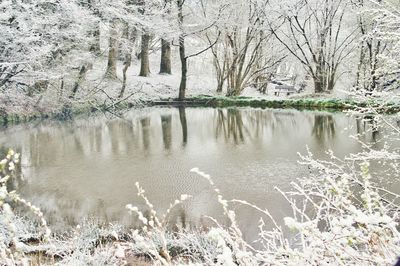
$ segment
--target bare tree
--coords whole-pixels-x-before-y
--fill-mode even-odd
[[[230,9],[236,9],[240,8],[248,16],[245,16],[241,13],[233,24],[226,25],[221,32],[222,38],[216,45],[212,47],[213,61],[217,79],[217,92],[222,92],[225,83],[227,83],[227,96],[240,95],[244,88],[252,84],[260,90],[267,84],[270,74],[270,70],[281,61],[282,57],[280,54],[275,52],[271,44],[272,39],[270,34],[266,34],[263,29],[265,21],[263,14],[259,11],[265,9],[267,1],[262,3],[256,2],[247,2],[245,3],[239,2],[239,5],[232,5]],[[266,46],[268,50],[264,49]]]
[[[364,89],[371,91],[375,90],[377,86],[377,77],[376,72],[378,67],[379,61],[379,56],[385,49],[384,44],[382,44],[381,40],[372,34],[371,33],[377,30],[377,25],[376,21],[367,14],[362,11],[358,17],[359,28],[361,35],[361,40],[359,46],[359,61],[356,76],[356,87]],[[357,8],[362,10],[367,5],[364,0],[353,1]]]
[[[312,0],[298,0],[286,10],[278,10],[278,16],[273,19],[270,19],[268,24],[271,32],[276,38],[304,67],[307,72],[313,79],[316,93],[332,91],[339,76],[338,69],[345,59],[352,51],[352,43],[357,37],[355,33],[356,27],[345,30],[344,22],[346,11],[349,7],[347,1],[343,0],[326,0],[322,1]]]
[[[358,0],[353,2],[359,14],[358,19],[359,29],[361,34],[361,38],[359,46],[359,59],[356,77],[356,88],[371,91],[379,90],[387,88],[396,83],[400,74],[399,70],[395,71],[398,60],[389,59],[394,55],[398,55],[397,49],[398,45],[398,34],[400,22],[400,11],[399,13],[400,4],[395,4],[388,1],[379,0],[379,1]],[[390,64],[387,60],[391,60]],[[388,71],[387,66],[390,66]]]
[[[90,28],[89,33],[90,42],[89,47],[89,51],[97,55],[100,54],[100,22],[102,18],[101,13],[98,6],[99,3],[95,0],[88,0],[85,2],[80,3],[92,12],[93,16],[97,18],[92,28]]]
[[[188,71],[187,63],[187,59],[185,49],[185,36],[182,28],[183,26],[184,19],[183,14],[183,6],[185,2],[185,0],[177,0],[178,14],[178,20],[179,26],[181,30],[181,34],[179,36],[179,52],[181,64],[181,79],[179,89],[179,99],[182,100],[185,98],[186,87],[187,81],[187,69]]]
[[[161,39],[161,57],[160,70],[160,74],[172,74],[171,63],[171,43],[168,41],[164,39]]]
[[[142,30],[141,40],[141,44],[140,61],[141,61],[140,70],[139,76],[148,77],[150,73],[149,58],[149,52],[151,36],[146,27],[143,27]],[[144,0],[138,0],[139,12],[140,14],[144,15],[146,11],[146,4]]]
[[[163,37],[161,40],[161,55],[160,70],[160,74],[172,74],[171,65],[171,42],[167,40]],[[164,8],[169,15],[170,12],[170,8],[171,0],[164,0],[165,4]]]
[[[150,73],[149,56],[149,49],[151,36],[147,33],[146,32],[142,34],[140,60],[141,60],[141,64],[139,76],[148,77]]]
[[[180,31],[179,38],[179,52],[181,64],[181,79],[179,89],[179,95],[178,100],[184,100],[186,92],[187,84],[188,62],[189,58],[197,56],[207,51],[213,47],[218,41],[220,36],[220,33],[216,36],[215,41],[210,43],[207,47],[203,49],[198,52],[193,53],[189,55],[186,54],[185,38],[190,35],[194,35],[202,33],[216,26],[217,21],[222,11],[226,7],[223,5],[221,5],[218,11],[218,14],[216,19],[210,22],[210,24],[194,32],[184,32],[184,17],[183,10],[186,0],[178,0],[176,1],[178,12],[177,11],[178,19],[178,23]]]
[[[118,25],[117,19],[112,19],[110,23],[109,32],[109,43],[108,58],[106,71],[105,76],[109,78],[116,79],[117,77],[117,73],[116,68],[117,62],[118,48],[117,50],[118,44],[118,36],[117,23]]]
[[[136,27],[130,27],[126,22],[125,25],[123,36],[125,47],[124,45],[125,54],[124,58],[123,77],[123,81],[121,90],[118,98],[122,98],[124,94],[126,87],[127,71],[130,66],[131,67],[133,46],[136,40],[137,35],[137,31]]]

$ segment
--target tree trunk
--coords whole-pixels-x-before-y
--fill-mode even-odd
[[[150,73],[149,62],[149,51],[150,35],[146,33],[145,32],[142,36],[141,47],[141,52],[140,56],[141,60],[141,67],[140,71],[139,76],[146,77],[148,77]]]
[[[71,94],[70,97],[72,100],[75,97],[76,93],[78,90],[81,83],[84,79],[87,72],[89,68],[88,66],[84,65],[83,65],[80,70],[77,81],[75,83]]]
[[[171,146],[172,138],[172,124],[171,126],[172,119],[172,115],[163,115],[165,116],[161,116],[162,132],[164,146],[165,150],[170,150]]]
[[[321,93],[323,92],[325,88],[323,68],[320,59],[318,62],[317,60],[315,74],[313,75],[314,83],[314,87],[315,93]]]
[[[364,44],[364,40],[361,44],[360,49],[359,59],[357,68],[356,79],[356,88],[357,90],[363,88],[365,87],[362,85],[361,84],[361,72],[364,62],[364,58],[365,54],[364,49],[365,49]]]
[[[160,74],[172,74],[171,65],[171,43],[163,39],[161,41],[161,57],[160,70]]]
[[[183,32],[179,37],[179,52],[181,64],[181,78],[179,90],[179,100],[184,100],[185,98],[186,87],[187,79],[187,58],[185,54],[185,38],[183,34]],[[183,8],[184,0],[177,0],[178,13],[178,17],[179,25],[182,31],[183,19]]]
[[[95,28],[92,32],[91,30],[91,37],[93,38],[91,44],[89,48],[90,52],[91,52],[97,55],[100,54],[100,24],[98,23],[97,22]]]
[[[114,19],[111,23],[110,28],[109,46],[108,59],[107,67],[105,76],[109,78],[116,79],[117,77],[116,71],[117,55],[117,42],[118,34],[116,28],[116,23]]]
[[[335,85],[334,75],[331,75],[333,76],[329,79],[328,84],[327,90],[328,92],[332,92]]]
[[[145,151],[146,151],[149,149],[150,145],[150,118],[148,117],[141,119],[142,133],[143,146]]]
[[[380,45],[382,44],[378,40],[375,48],[373,52],[371,47],[370,56],[370,69],[371,83],[370,90],[372,91],[376,90],[377,86],[377,77],[376,72],[378,64],[378,56],[380,49]]]
[[[187,59],[185,56],[185,49],[184,38],[185,37],[181,36],[179,42],[179,48],[181,64],[181,78],[179,90],[179,100],[184,100],[185,98],[186,89],[187,83]]]
[[[181,106],[179,108],[179,113],[182,130],[182,138],[183,146],[187,145],[188,137],[187,121],[186,116],[185,107]]]
[[[225,80],[222,78],[218,77],[217,92],[218,93],[222,93],[223,89],[224,83]]]
[[[59,102],[62,98],[64,93],[64,77],[62,77],[61,80],[59,92],[58,98]]]
[[[223,65],[221,69],[221,67],[218,60],[217,53],[214,53],[214,66],[216,71],[217,81],[217,93],[222,93],[225,82],[226,76],[226,68],[225,57],[223,60],[225,61],[221,64]]]
[[[119,98],[122,98],[124,94],[126,87],[127,71],[130,66],[131,66],[132,56],[132,48],[135,41],[137,32],[136,33],[136,28],[132,29],[131,33],[128,25],[126,25],[126,29],[127,33],[126,37],[126,41],[129,41],[127,50],[126,51],[124,61],[123,74],[123,78],[122,87],[119,96]]]
[[[319,77],[314,77],[314,87],[315,93],[322,93],[323,91],[323,84]]]
[[[126,73],[128,69],[131,65],[131,61],[132,59],[131,54],[126,54],[126,55],[124,62],[123,73],[123,78],[122,87],[119,96],[119,98],[122,98],[124,94],[126,87],[126,83],[127,75]]]

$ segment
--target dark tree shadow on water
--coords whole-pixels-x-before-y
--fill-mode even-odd
[[[223,110],[217,110],[217,121],[215,129],[215,135],[217,139],[222,135],[227,142],[232,139],[235,144],[245,143],[245,136],[244,132],[248,132],[244,124],[241,111],[237,109],[226,109],[226,116]]]
[[[165,150],[167,150],[167,151],[171,149],[172,139],[172,115],[161,115],[162,134],[163,141]]]
[[[149,150],[150,144],[150,121],[151,123],[150,117],[147,117],[140,120],[140,121],[142,129],[142,138],[144,150]]]
[[[186,112],[185,107],[181,106],[180,108],[179,106],[179,113],[182,130],[182,145],[185,146],[187,145],[188,139],[188,130],[187,123]]]
[[[312,131],[312,135],[319,141],[317,142],[323,143],[334,138],[336,134],[336,130],[335,121],[332,115],[321,115],[317,114],[314,118],[314,123]]]

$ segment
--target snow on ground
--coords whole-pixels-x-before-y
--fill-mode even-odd
[[[160,57],[159,53],[154,53],[150,55],[150,67],[151,73],[149,77],[141,77],[138,75],[140,71],[140,61],[135,58],[127,72],[127,87],[124,95],[127,96],[135,92],[129,100],[152,100],[172,98],[177,98],[180,81],[180,63],[177,53],[173,55],[172,75],[159,74],[159,69]],[[225,95],[225,91],[221,94],[217,94],[216,90],[217,84],[212,64],[212,60],[208,54],[189,59],[188,68],[189,67],[186,96],[191,97],[199,95]],[[116,98],[119,94],[122,84],[122,73],[123,63],[120,61],[117,66],[117,72],[118,80],[112,81],[103,79],[106,68],[106,58],[100,58],[94,65],[93,69],[88,73],[86,87],[98,86],[109,95]],[[278,96],[274,96],[274,85],[270,83],[266,94],[262,94],[255,87],[248,87],[243,91],[242,96],[266,99],[283,99],[289,97],[282,93]],[[312,85],[308,89],[300,94],[294,94],[297,96],[311,94]],[[102,98],[108,98],[104,94]]]
[[[175,48],[172,54],[172,75],[159,74],[160,52],[150,53],[150,67],[151,73],[149,77],[140,77],[140,60],[134,57],[131,65],[127,72],[127,85],[124,96],[128,102],[149,101],[162,99],[177,98],[181,76],[179,56]],[[61,80],[52,81],[46,90],[29,97],[25,91],[13,91],[9,93],[5,92],[0,95],[0,112],[10,114],[29,115],[36,112],[43,113],[58,113],[66,102],[70,102],[69,98],[80,68],[78,64],[73,72],[64,75],[64,86],[61,90]],[[73,104],[84,106],[90,104],[95,106],[101,103],[109,104],[117,101],[122,85],[122,77],[123,61],[117,61],[117,80],[112,80],[104,78],[107,62],[106,52],[95,60],[91,69],[87,72],[85,80],[80,86],[75,98]],[[210,54],[205,54],[191,58],[188,62],[188,76],[186,98],[201,95],[224,95],[226,92],[217,94],[216,90],[217,84]],[[273,83],[268,85],[267,93],[263,94],[253,87],[248,87],[242,92],[242,96],[269,100],[291,98],[299,98],[313,96],[311,82],[303,93],[295,93],[288,96],[284,93],[276,96]],[[345,94],[340,92],[329,95],[320,95],[319,98],[345,98]]]
[[[180,63],[175,63],[172,67],[172,75],[159,74],[160,55],[158,53],[150,55],[150,69],[151,73],[149,77],[141,77],[138,75],[140,71],[140,60],[134,59],[131,66],[127,72],[127,86],[124,95],[127,96],[132,93],[137,92],[132,98],[143,100],[152,100],[170,98],[177,98],[180,81]],[[189,97],[202,94],[206,94],[211,95],[215,94],[216,83],[213,77],[212,69],[210,69],[211,63],[207,63],[201,58],[196,58],[189,61],[189,68],[186,97]],[[106,68],[106,58],[100,58],[94,65],[92,70],[88,73],[85,85],[88,88],[95,84],[109,95],[113,97],[117,97],[120,91],[122,84],[122,72],[123,64],[120,60],[117,65],[117,72],[118,80],[112,81],[103,79]],[[179,59],[173,58],[172,62],[179,62]]]

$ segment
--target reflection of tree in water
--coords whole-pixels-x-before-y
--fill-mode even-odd
[[[238,141],[243,142],[244,140],[243,132],[244,126],[242,116],[238,109],[229,109],[227,110],[228,130],[228,138],[233,137],[235,143],[238,143]]]
[[[133,138],[134,134],[134,129],[131,121],[120,119],[118,120],[112,120],[107,123],[112,153],[117,155],[123,151],[129,152],[134,144]]]
[[[172,134],[172,127],[171,123],[172,119],[172,115],[161,115],[162,133],[163,141],[165,149],[168,150],[171,148]]]
[[[356,123],[357,133],[359,137],[359,138],[363,137],[365,141],[372,142],[377,142],[379,135],[379,126],[377,120],[372,116],[366,116],[362,117],[356,117]],[[368,134],[366,133],[370,133],[370,135]]]
[[[147,117],[140,120],[140,121],[142,128],[142,135],[143,145],[145,150],[148,150],[150,145],[150,117]]]
[[[103,143],[102,140],[104,131],[103,133],[103,130],[102,125],[94,125],[89,131],[90,140],[89,138],[90,147],[90,150],[93,152],[101,152]]]
[[[298,122],[294,113],[289,111],[283,111],[255,110],[228,109],[228,110],[221,109],[216,111],[216,117],[215,134],[216,138],[223,136],[226,140],[233,139],[237,143],[250,139],[254,141],[262,140],[266,135],[276,133],[280,135],[284,134],[288,134],[294,130],[297,130],[301,123]]]
[[[316,114],[314,117],[314,123],[312,131],[312,135],[316,137],[316,139],[322,142],[328,139],[331,139],[335,137],[335,123],[334,119],[332,115],[322,115]]]
[[[225,116],[223,110],[219,109],[217,111],[217,116],[216,133],[216,138],[220,137],[218,136],[222,134],[225,136],[226,139],[227,133],[227,132],[225,120]]]
[[[188,134],[187,123],[185,107],[181,106],[180,108],[179,106],[179,113],[182,130],[182,136],[183,140],[182,141],[184,147],[187,143],[188,139]]]
[[[243,122],[241,111],[237,109],[227,109],[225,114],[223,110],[218,110],[217,118],[216,131],[216,139],[221,135],[223,135],[226,141],[233,139],[234,143],[237,144],[244,141],[244,131],[248,132]]]
[[[37,130],[33,130],[29,135],[29,146],[28,150],[29,150],[30,165],[35,166],[41,165],[42,162],[46,162],[54,157],[59,155],[54,148],[55,147],[54,142],[49,133],[42,127],[38,127]],[[62,141],[64,142],[64,138]]]
[[[258,110],[251,110],[250,112],[246,112],[247,117],[250,122],[251,127],[252,125],[251,131],[256,133],[255,134],[256,139],[266,133],[266,131],[271,130],[272,132],[280,130],[282,131],[279,134],[287,132],[291,132],[291,130],[295,130],[298,125],[296,118],[293,112],[280,111],[278,112],[274,111]]]

